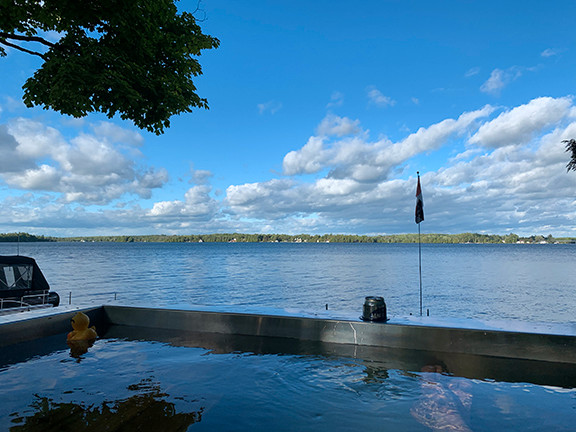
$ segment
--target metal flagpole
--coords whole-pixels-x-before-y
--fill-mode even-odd
[[[423,201],[420,180],[419,172],[417,172],[418,179],[416,193],[416,200],[415,221],[418,226],[418,235],[419,257],[419,276],[420,310],[420,317],[423,313],[422,296],[422,276],[421,253],[421,232],[420,223],[424,220]]]
[[[424,315],[423,314],[423,306],[422,285],[422,275],[421,254],[421,233],[420,224],[418,224],[419,256],[419,279],[420,307],[420,316]]]

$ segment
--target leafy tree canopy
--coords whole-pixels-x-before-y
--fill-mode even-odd
[[[0,0],[0,56],[6,56],[6,46],[43,58],[42,66],[25,82],[23,100],[28,107],[39,106],[76,117],[82,117],[91,112],[103,112],[110,118],[118,113],[122,119],[131,119],[139,128],[160,134],[170,125],[169,118],[173,115],[191,111],[192,107],[208,108],[207,100],[198,96],[192,78],[203,73],[196,57],[205,49],[218,48],[219,40],[211,36],[203,34],[192,13],[185,12],[179,13],[173,0],[101,0],[89,1],[67,0]]]

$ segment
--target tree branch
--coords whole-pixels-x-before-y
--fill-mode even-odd
[[[566,152],[570,153],[571,155],[571,159],[569,163],[567,165],[567,171],[571,170],[576,171],[576,141],[575,139],[571,139],[569,140],[564,140],[561,142],[566,143]]]
[[[7,45],[5,46],[11,47],[18,50],[32,55],[36,55],[44,59],[44,55],[38,52],[32,51],[9,42],[0,38],[0,44]]]
[[[37,42],[49,47],[52,48],[56,45],[40,37],[36,36],[29,36],[13,34],[12,33],[0,32],[0,40],[5,39],[10,39],[23,41],[28,42]],[[8,44],[5,40],[3,43]]]
[[[197,22],[204,22],[206,19],[206,12],[205,10],[200,8],[202,1],[203,0],[198,0],[197,2],[196,9],[190,13],[194,17]],[[203,18],[201,20],[194,15],[200,12],[203,14]]]

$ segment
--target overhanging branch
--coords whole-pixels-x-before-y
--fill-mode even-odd
[[[42,44],[51,48],[55,46],[55,44],[48,41],[40,37],[36,36],[29,36],[13,34],[12,33],[0,32],[0,41],[7,39],[17,40],[21,41],[30,42],[37,42]],[[5,41],[3,43],[7,44]]]
[[[31,36],[21,35],[3,32],[0,32],[0,44],[10,47],[25,53],[38,56],[45,59],[44,54],[39,52],[28,49],[7,40],[21,41],[26,42],[36,42],[51,48],[56,45],[40,37],[36,36]]]
[[[576,171],[576,141],[575,139],[572,139],[568,140],[563,140],[562,142],[566,144],[566,152],[570,153],[571,157],[570,161],[567,165],[567,171],[571,170]]]
[[[32,51],[9,42],[0,38],[0,44],[13,48],[18,50],[32,55],[36,55],[44,59],[44,55],[38,52]]]

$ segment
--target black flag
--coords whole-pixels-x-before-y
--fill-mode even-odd
[[[416,201],[415,218],[415,222],[418,224],[424,220],[423,201],[420,181],[420,177],[418,174],[418,180],[416,194]]]

